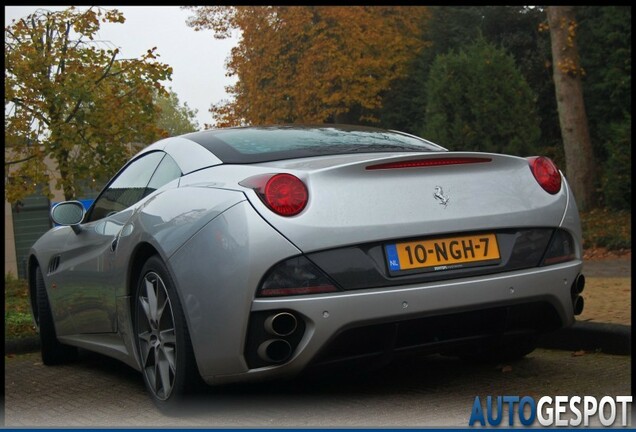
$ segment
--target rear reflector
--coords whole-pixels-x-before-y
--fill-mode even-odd
[[[366,169],[369,170],[392,169],[413,168],[450,165],[469,164],[490,162],[492,158],[468,157],[453,157],[449,158],[437,158],[392,162],[375,165],[367,166]]]
[[[270,296],[283,296],[296,295],[313,294],[333,292],[339,291],[336,287],[332,285],[321,285],[319,286],[301,287],[279,288],[263,289],[259,292],[259,296],[267,297]]]

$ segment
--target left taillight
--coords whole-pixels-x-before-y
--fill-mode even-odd
[[[543,156],[531,157],[527,158],[532,172],[536,180],[545,191],[553,195],[559,192],[561,188],[561,175],[557,167],[551,159]]]
[[[260,285],[256,297],[265,297],[317,294],[335,292],[340,290],[336,284],[321,270],[304,256],[298,256],[278,263],[268,272]]]
[[[309,196],[307,188],[303,182],[297,177],[291,174],[283,173],[276,174],[267,174],[254,176],[239,182],[240,185],[253,189],[265,205],[277,214],[281,216],[294,216],[300,213],[306,207]]]

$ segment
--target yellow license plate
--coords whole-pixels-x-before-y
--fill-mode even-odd
[[[461,267],[465,264],[499,260],[500,254],[495,233],[476,235],[433,239],[399,243],[386,245],[387,258],[390,271],[394,271],[431,268],[435,270],[442,270]]]

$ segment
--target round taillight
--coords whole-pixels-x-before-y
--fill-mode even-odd
[[[263,197],[266,204],[276,213],[282,216],[294,216],[301,212],[305,207],[308,200],[308,192],[304,183],[298,178],[290,174],[276,174],[269,179],[265,185],[263,192]]]
[[[559,192],[561,188],[561,176],[557,167],[551,159],[543,156],[535,157],[528,158],[531,170],[535,178],[541,187],[547,192],[551,194],[555,194]]]

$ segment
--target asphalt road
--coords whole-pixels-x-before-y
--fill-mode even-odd
[[[211,389],[195,400],[177,417],[168,417],[158,412],[146,394],[140,374],[119,362],[96,354],[82,352],[80,360],[70,365],[47,367],[41,364],[39,354],[24,354],[5,358],[5,427],[240,427],[261,428],[282,427],[435,427],[446,426],[467,427],[475,397],[507,395],[530,396],[538,400],[541,396],[570,395],[614,396],[631,394],[631,357],[591,353],[575,356],[572,352],[540,349],[521,361],[507,365],[471,364],[441,356],[412,356],[396,360],[385,368],[374,371],[344,370],[337,374],[304,378],[283,382],[230,386]]]

